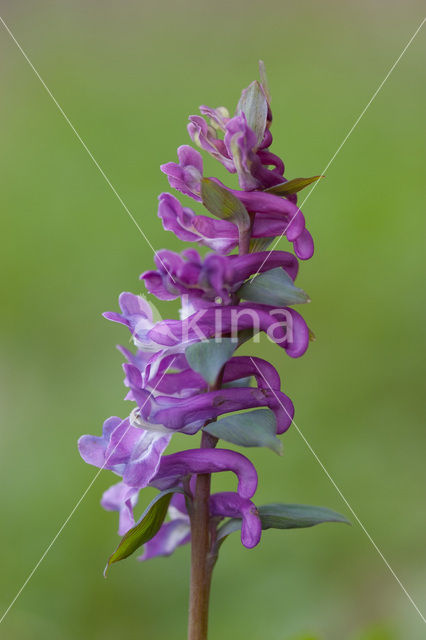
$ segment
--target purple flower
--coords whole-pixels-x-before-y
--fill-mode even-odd
[[[270,295],[272,281],[291,287],[298,273],[298,258],[305,260],[313,256],[313,242],[294,194],[284,197],[267,192],[269,187],[287,182],[282,159],[270,151],[272,116],[268,91],[264,79],[244,89],[233,116],[224,108],[200,107],[201,116],[189,116],[188,132],[193,141],[238,177],[239,189],[232,189],[214,177],[205,181],[202,154],[186,144],[177,148],[177,161],[161,165],[171,187],[205,206],[205,215],[198,215],[168,192],[159,196],[158,215],[164,227],[181,240],[197,245],[178,253],[163,249],[154,255],[155,268],[140,275],[150,295],[164,301],[181,300],[180,318],[155,321],[150,304],[141,296],[126,292],[119,296],[120,312],[106,312],[103,316],[128,328],[136,350],[119,347],[127,362],[123,363],[126,398],[131,404],[127,419],[112,417],[105,421],[101,436],[85,435],[79,439],[79,453],[87,463],[113,472],[122,479],[103,493],[102,507],[119,514],[119,535],[129,532],[135,524],[133,510],[144,487],[183,492],[172,495],[167,520],[146,544],[141,560],[169,555],[178,547],[190,541],[200,476],[231,471],[238,479],[237,491],[204,495],[205,514],[210,522],[211,554],[217,553],[214,541],[219,523],[226,518],[241,520],[241,543],[249,549],[257,545],[261,536],[261,519],[252,500],[259,482],[255,468],[248,458],[232,450],[221,448],[208,425],[226,415],[238,413],[239,429],[252,428],[251,439],[226,439],[242,446],[262,445],[288,430],[295,411],[290,398],[281,390],[281,380],[274,366],[261,358],[236,355],[232,352],[251,336],[263,332],[292,358],[301,357],[308,347],[310,332],[303,317],[289,305],[298,299]],[[189,437],[202,430],[202,448],[193,448],[165,454],[172,435],[179,432]],[[294,252],[265,250],[283,234],[293,246]],[[271,269],[277,272],[256,278],[260,293],[250,295],[248,280]],[[237,429],[232,420],[224,419],[220,429]],[[202,355],[205,341],[210,349],[214,340],[219,343]],[[245,412],[262,407],[269,411],[250,411],[251,423]],[[202,255],[196,250],[206,246],[211,252]],[[160,496],[163,506],[170,496]],[[272,306],[275,299],[282,307]]]
[[[121,421],[118,417],[113,417],[104,422],[102,437],[87,435],[81,437],[78,443],[80,454],[85,461],[89,464],[112,471],[121,476],[125,484],[131,487],[141,488],[147,486],[158,470],[162,454],[170,442],[170,435],[160,431],[142,429],[131,425],[128,419]]]
[[[296,197],[284,198],[257,190],[248,176],[243,191],[230,189],[214,178],[216,183],[227,189],[241,201],[249,212],[255,214],[253,237],[269,237],[285,235],[293,244],[298,257],[305,260],[313,256],[313,242],[309,233],[305,228],[305,218],[295,203]],[[227,221],[217,221],[201,216],[196,216],[191,209],[183,208],[178,201],[169,194],[161,194],[160,199],[159,214],[166,229],[173,231],[180,239],[199,243],[221,253],[227,253],[238,244],[238,228]],[[179,164],[171,162],[161,166],[168,177],[170,186],[198,201],[201,201],[201,179],[203,175],[203,164],[201,155],[190,147],[185,146],[178,149]],[[262,171],[258,159],[254,160],[243,154],[245,147],[241,146],[240,172],[245,175],[253,162],[258,167],[256,171]],[[284,168],[273,154],[268,154],[268,162],[276,162],[278,172]],[[284,182],[282,175],[276,175],[267,186]],[[233,144],[240,148],[244,139],[236,133]],[[211,222],[215,222],[216,238],[211,237]]]
[[[110,320],[124,325],[128,327],[137,344],[149,350],[152,346],[147,338],[148,333],[154,326],[151,307],[142,297],[124,291],[119,297],[119,303],[122,313],[110,312],[104,312],[104,317]]]
[[[200,189],[201,179],[203,175],[203,162],[201,154],[188,145],[183,145],[178,148],[177,152],[179,164],[171,162],[161,165],[161,170],[168,176],[169,182],[171,187],[176,189],[182,193],[191,197],[197,200],[201,200],[200,193]]]
[[[119,482],[105,491],[101,500],[101,504],[106,510],[119,512],[119,527],[118,531],[119,535],[124,535],[129,529],[133,527],[135,523],[133,513],[133,507],[137,504],[138,498],[139,490],[133,487],[128,486],[122,482]]]
[[[225,107],[211,108],[202,104],[199,109],[202,114],[203,115],[209,118],[210,125],[216,130],[221,130],[223,133],[226,129],[226,123],[230,120],[230,116],[228,111]]]
[[[264,89],[259,83],[255,82],[243,90],[235,115],[232,119],[225,108],[212,109],[204,106],[200,108],[201,113],[209,118],[209,124],[199,116],[190,116],[190,123],[188,129],[191,138],[198,146],[218,160],[232,173],[237,172],[240,186],[243,190],[264,189],[285,182],[284,173],[284,163],[280,157],[270,152],[268,148],[272,143],[272,137],[269,127],[272,121],[272,116]],[[182,190],[182,182],[177,188],[197,199],[201,196],[198,188],[189,193]],[[223,139],[219,137],[219,133],[223,134]],[[161,168],[169,167],[170,163]]]
[[[207,124],[203,117],[197,116],[190,116],[189,120],[188,131],[191,138],[197,145],[210,154],[216,159],[223,164],[228,171],[232,173],[236,172],[235,164],[223,140],[218,137],[217,132],[212,126]]]
[[[139,559],[143,561],[156,557],[171,555],[178,547],[189,543],[191,539],[190,528],[190,521],[183,496],[176,493],[172,498],[168,513],[170,520],[162,525],[158,533],[145,545],[144,552]],[[253,548],[259,543],[261,536],[261,524],[256,507],[251,500],[242,498],[236,493],[232,492],[214,493],[210,498],[210,515],[220,521],[226,517],[238,518],[242,520],[241,533],[241,542],[247,548]]]
[[[157,252],[155,259],[157,270],[147,271],[141,275],[149,292],[161,300],[171,300],[186,294],[192,304],[197,308],[215,303],[216,299],[220,298],[221,304],[232,304],[233,295],[245,280],[254,274],[278,267],[282,267],[294,281],[297,274],[298,266],[297,260],[292,254],[282,251],[275,251],[270,254],[266,251],[240,256],[235,255],[225,256],[214,254],[208,254],[203,260],[197,251],[193,249],[188,249],[179,254],[165,250]]]
[[[241,537],[241,542],[247,548],[253,548],[259,543],[261,536],[261,523],[255,504],[248,499],[241,498],[238,494],[231,492],[223,492],[212,495],[210,499],[210,514],[213,516],[218,516],[236,518],[242,518]]]
[[[151,342],[166,347],[185,350],[187,345],[202,340],[213,338],[218,335],[218,326],[222,335],[234,335],[246,330],[263,331],[292,357],[299,357],[305,353],[309,343],[309,330],[302,316],[292,308],[275,309],[262,304],[250,303],[242,303],[235,306],[225,306],[217,305],[198,311],[184,320],[164,320],[155,324],[147,335]],[[165,353],[159,351],[150,359],[150,364]]]
[[[256,155],[255,150],[257,142],[257,135],[249,128],[244,112],[240,115],[236,116],[229,121],[226,126],[226,131],[224,139],[225,145],[229,155],[232,157],[238,176],[239,182],[241,189],[246,190],[255,189],[261,186],[259,182],[253,174],[254,165],[261,162]]]
[[[207,390],[207,383],[200,374],[192,370],[188,364],[185,357],[182,355],[163,358],[160,365],[153,374],[151,367],[132,365],[139,370],[140,377],[136,377],[137,373],[132,367],[129,371],[128,363],[123,365],[126,375],[125,382],[126,387],[143,388],[150,391],[155,390],[157,394],[168,394],[172,396],[184,398]],[[230,384],[240,381],[245,381],[254,376],[259,389],[271,390],[280,390],[281,385],[279,374],[271,364],[260,358],[248,356],[235,356],[224,365],[223,376],[223,384]],[[173,366],[173,373],[167,373],[171,362]],[[126,399],[134,400],[131,390]]]
[[[244,499],[250,499],[254,494],[257,487],[257,474],[253,464],[244,456],[236,452],[224,449],[197,449],[183,451],[168,455],[162,456],[160,465],[155,476],[150,484],[162,490],[177,486],[184,477],[195,474],[214,473],[226,471],[232,471],[238,478],[238,495]]]
[[[260,407],[269,407],[275,414],[277,421],[277,433],[284,433],[291,424],[294,413],[293,403],[285,394],[278,390],[247,388],[236,388],[224,389],[182,398],[171,396],[152,396],[144,389],[132,387],[132,398],[141,407],[135,422],[142,417],[141,425],[152,424],[155,430],[156,425],[161,425],[172,432],[179,431],[189,434],[195,434],[208,420],[214,420],[220,416],[231,412]]]
[[[173,232],[179,239],[190,242],[196,242],[203,246],[206,246],[221,254],[225,254],[232,250],[238,244],[238,228],[232,223],[222,220],[217,220],[204,216],[198,216],[190,209],[182,206],[178,200],[170,194],[165,193],[160,195],[158,214],[162,221],[165,229]]]

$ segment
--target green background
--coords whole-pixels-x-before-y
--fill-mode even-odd
[[[273,150],[284,157],[288,179],[321,172],[421,21],[420,2],[197,2],[66,1],[0,2],[3,17],[154,246],[181,249],[184,245],[162,228],[156,214],[157,194],[169,188],[158,164],[174,159],[177,145],[187,143],[186,119],[201,104],[235,106],[240,90],[256,78],[258,57],[266,62],[273,100]],[[301,267],[298,283],[309,292],[313,302],[303,312],[318,339],[302,359],[294,361],[265,341],[245,351],[270,358],[282,374],[283,386],[296,405],[296,423],[420,608],[425,611],[425,475],[424,386],[424,117],[426,98],[424,77],[425,33],[423,28],[305,205],[304,212],[316,242],[316,256]],[[80,460],[75,443],[81,433],[100,433],[103,420],[110,415],[126,415],[120,356],[113,345],[129,340],[125,329],[101,319],[102,310],[115,310],[120,291],[144,292],[137,275],[152,266],[153,254],[4,28],[0,25],[0,77],[2,276],[1,351],[1,452],[0,605],[6,608],[96,473]],[[425,637],[424,623],[356,521],[353,527],[327,525],[302,531],[266,532],[258,549],[243,550],[236,535],[224,545],[213,581],[210,640],[317,640],[417,640]],[[100,495],[114,478],[106,471],[95,482],[1,626],[0,636],[11,640],[68,639],[178,639],[185,638],[189,550],[141,565],[133,558],[113,568],[107,581],[101,576],[106,559],[116,544],[116,516],[99,508]],[[355,519],[294,427],[284,437],[284,458],[263,449],[252,454],[261,476],[257,501],[303,502],[331,507]],[[157,305],[163,317],[175,316],[177,304]],[[215,485],[230,488],[235,480],[224,476]],[[188,446],[187,439],[176,439],[173,447]]]

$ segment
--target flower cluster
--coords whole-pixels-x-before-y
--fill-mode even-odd
[[[142,297],[123,292],[119,299],[121,313],[109,312],[104,316],[129,328],[136,350],[131,352],[123,347],[126,397],[134,406],[127,418],[110,417],[104,424],[101,436],[84,435],[79,442],[80,454],[87,463],[113,472],[122,479],[103,494],[102,507],[119,513],[119,535],[125,535],[135,524],[133,512],[141,489],[152,486],[163,492],[175,489],[168,508],[169,518],[145,544],[142,560],[171,553],[178,546],[191,541],[191,505],[196,475],[232,471],[237,479],[236,491],[209,495],[209,513],[216,533],[226,517],[239,523],[242,544],[250,549],[259,543],[262,527],[259,512],[252,500],[257,488],[257,473],[249,458],[233,450],[216,446],[218,440],[244,446],[276,446],[277,437],[290,427],[295,412],[291,400],[281,390],[280,376],[273,366],[261,358],[235,355],[236,348],[258,332],[265,332],[291,357],[300,357],[308,347],[310,332],[302,316],[289,305],[309,300],[294,284],[300,259],[305,260],[313,255],[313,242],[297,203],[296,189],[287,188],[283,161],[269,150],[272,140],[270,129],[272,119],[268,89],[264,78],[243,91],[233,118],[225,108],[200,107],[201,116],[190,116],[188,129],[192,142],[219,161],[229,172],[237,175],[240,189],[231,189],[217,179],[205,176],[201,152],[187,145],[178,148],[178,161],[161,165],[171,187],[205,205],[207,215],[198,215],[168,192],[160,195],[158,214],[164,226],[182,240],[213,250],[203,256],[193,247],[178,254],[164,249],[155,255],[156,269],[141,274],[148,292],[161,300],[182,299],[181,318],[154,322],[150,305]],[[209,446],[200,446],[169,454],[165,451],[176,431],[191,437],[201,432],[209,434]],[[285,236],[297,255],[284,251],[266,251],[276,236]]]

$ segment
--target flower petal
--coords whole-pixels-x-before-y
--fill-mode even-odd
[[[257,486],[257,474],[253,464],[244,456],[233,451],[222,449],[197,449],[183,451],[169,455],[163,456],[157,473],[150,484],[162,490],[173,487],[184,477],[191,474],[214,473],[224,471],[232,471],[238,476],[238,494],[243,498],[251,498],[255,493]]]
[[[121,537],[130,529],[134,526],[135,522],[133,514],[133,507],[137,504],[138,498],[139,490],[133,487],[128,486],[122,482],[119,482],[105,491],[101,500],[101,504],[104,509],[111,511],[119,511],[119,526],[118,533]]]
[[[210,512],[212,516],[221,516],[235,518],[242,518],[241,537],[242,544],[247,548],[253,548],[259,543],[261,536],[261,523],[255,504],[248,499],[241,498],[237,493],[231,492],[214,493],[210,498]]]

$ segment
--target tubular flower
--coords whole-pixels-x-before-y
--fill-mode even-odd
[[[233,117],[225,108],[200,107],[201,116],[190,116],[188,130],[192,141],[238,177],[240,190],[230,188],[217,179],[204,176],[202,153],[185,144],[177,149],[178,162],[169,162],[161,166],[172,188],[205,206],[205,215],[196,214],[168,192],[160,195],[158,213],[165,229],[193,245],[179,254],[165,249],[154,254],[155,268],[140,275],[149,294],[162,301],[181,300],[180,319],[155,320],[150,304],[142,297],[126,292],[119,296],[120,312],[106,312],[105,318],[127,326],[136,350],[119,347],[126,361],[123,365],[126,398],[132,405],[127,418],[112,417],[105,421],[101,436],[83,435],[78,442],[81,456],[87,463],[113,472],[121,479],[103,494],[102,507],[119,513],[119,533],[125,541],[139,537],[146,546],[140,560],[170,555],[176,548],[191,541],[197,528],[198,479],[226,471],[234,473],[237,483],[234,491],[206,495],[210,542],[209,557],[216,558],[220,544],[229,530],[240,527],[242,544],[248,548],[256,546],[266,525],[252,500],[259,482],[255,468],[246,456],[228,447],[266,446],[280,453],[281,444],[276,436],[287,431],[294,417],[293,403],[281,389],[280,377],[274,367],[262,358],[234,354],[240,346],[261,332],[293,359],[305,354],[311,334],[303,317],[292,306],[309,301],[305,293],[294,284],[299,268],[298,258],[305,260],[313,255],[313,243],[298,205],[296,191],[284,176],[284,162],[269,150],[272,140],[270,129],[272,117],[265,81],[252,83],[242,94]],[[134,512],[142,488],[154,487],[161,492],[135,526]],[[188,437],[188,449],[171,453],[165,451],[176,431]],[[296,254],[281,250],[267,251],[274,238],[285,236]],[[159,517],[159,524],[147,538],[145,523]],[[202,432],[201,449],[193,437]],[[199,252],[205,246],[209,252]]]

